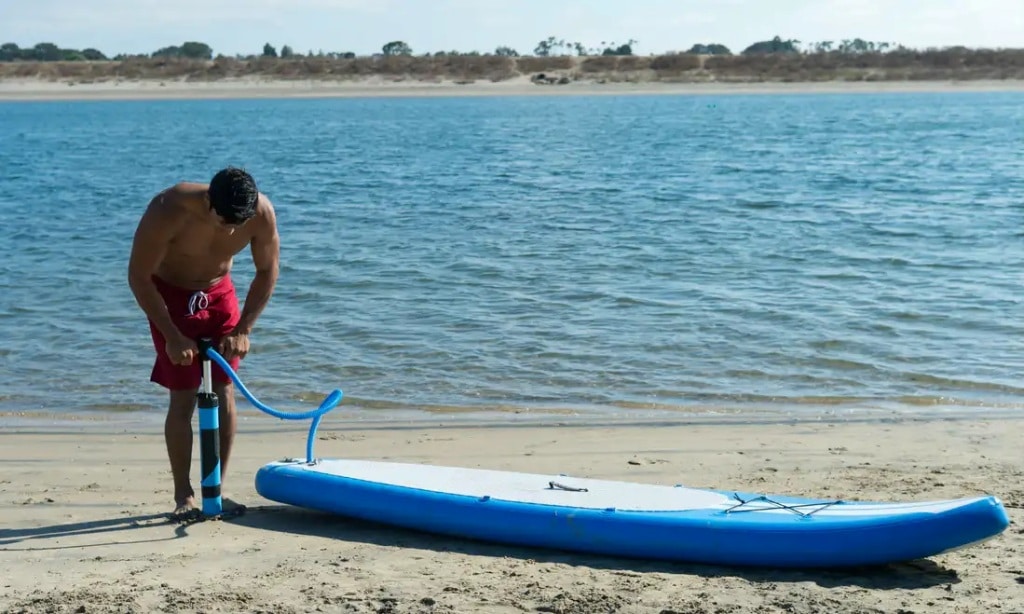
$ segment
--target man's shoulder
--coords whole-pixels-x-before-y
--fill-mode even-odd
[[[268,196],[261,191],[258,195],[257,210],[257,214],[264,218],[274,224],[276,217],[273,204]]]
[[[152,198],[147,209],[147,216],[155,217],[165,222],[187,218],[194,207],[196,200],[202,193],[201,184],[197,184],[185,182],[179,182],[162,190]]]
[[[207,192],[210,184],[181,181],[165,189],[162,193],[179,200],[191,200],[203,197]]]

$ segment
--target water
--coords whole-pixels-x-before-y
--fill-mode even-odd
[[[0,104],[0,213],[4,257],[0,262],[0,411],[123,412],[162,415],[165,394],[148,381],[153,352],[146,323],[126,284],[126,262],[136,221],[152,194],[180,179],[204,181],[225,164],[246,165],[276,205],[283,245],[280,283],[252,338],[254,348],[239,374],[258,397],[282,410],[307,410],[335,386],[344,389],[346,411],[382,418],[498,411],[511,415],[643,416],[760,411],[785,415],[849,412],[1018,411],[1024,404],[1024,96],[1015,92],[942,94],[481,98],[18,103]],[[243,296],[253,271],[245,251],[236,261],[235,279]]]

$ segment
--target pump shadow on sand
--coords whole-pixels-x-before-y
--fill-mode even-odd
[[[0,529],[0,550],[9,551],[32,551],[74,549],[131,544],[160,542],[187,537],[185,525],[173,520],[169,514],[148,514],[105,519],[74,522],[62,524],[20,529]],[[175,524],[179,524],[173,535],[154,538],[134,539],[124,532],[147,530],[160,526],[171,526]],[[106,541],[86,541],[80,538],[101,535],[110,536],[123,535],[124,539],[113,538]],[[67,541],[73,538],[75,543],[58,543]]]
[[[169,513],[140,515],[94,520],[90,520],[28,528],[0,529],[0,551],[36,551],[89,548],[93,547],[162,542],[188,537],[187,528],[199,522],[233,520],[247,513],[246,506],[224,498],[223,513],[215,518],[204,516],[198,508],[186,514],[176,515]],[[173,535],[140,539],[130,539],[129,531],[155,531],[161,527],[173,527]],[[110,539],[106,541],[85,541],[80,537],[124,535],[125,539]],[[71,541],[75,543],[57,543]]]

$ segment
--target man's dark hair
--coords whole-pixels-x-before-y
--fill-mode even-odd
[[[217,173],[211,180],[208,191],[210,206],[226,223],[237,224],[252,218],[255,214],[259,192],[255,182],[251,175],[242,169],[231,167],[227,167]]]

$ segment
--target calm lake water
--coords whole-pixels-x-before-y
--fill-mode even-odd
[[[135,223],[152,194],[181,179],[205,181],[227,163],[246,166],[277,206],[282,242],[282,271],[277,291],[260,321],[240,376],[260,399],[284,411],[308,410],[335,386],[345,390],[344,408],[354,416],[384,418],[500,411],[505,416],[572,414],[637,417],[758,411],[785,415],[848,412],[1020,411],[1024,402],[1024,97],[1018,93],[774,95],[0,103],[0,219],[5,257],[0,262],[0,411],[132,412],[159,417],[165,408],[164,392],[148,381],[153,352],[146,322],[126,284],[126,264]],[[245,293],[253,270],[245,252],[236,262],[236,282]]]

